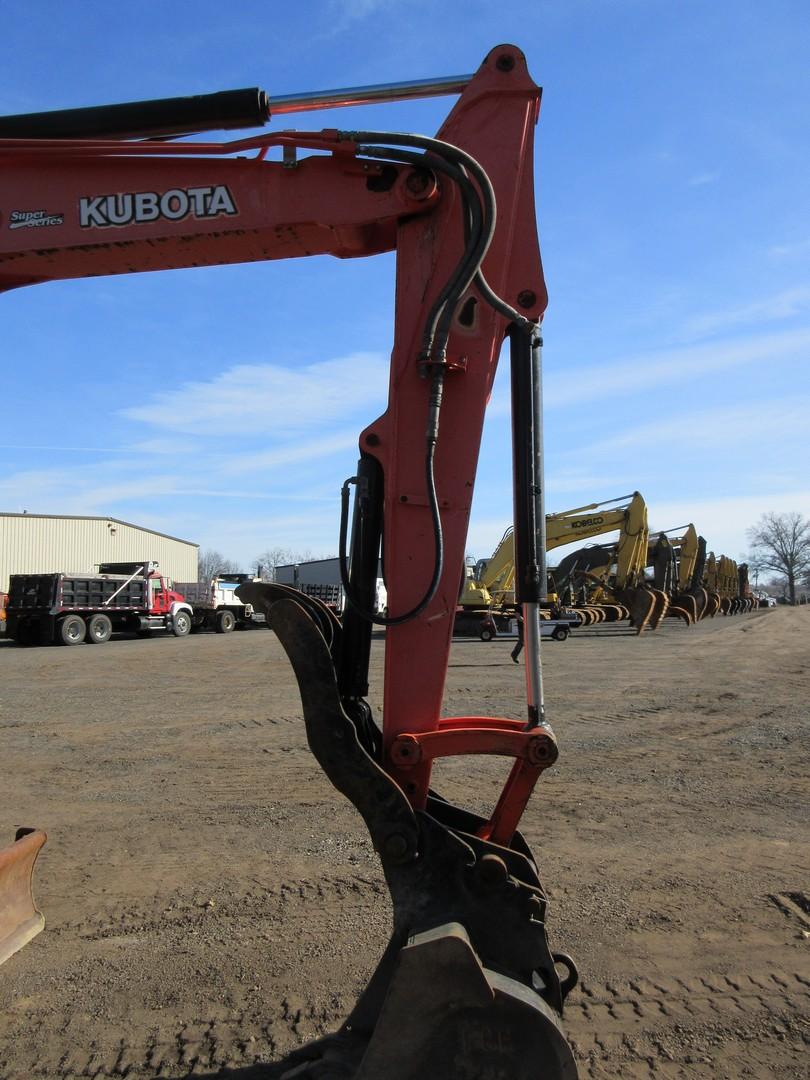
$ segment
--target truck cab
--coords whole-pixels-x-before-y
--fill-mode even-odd
[[[173,581],[156,573],[150,573],[149,580],[149,610],[152,615],[164,615],[172,613],[176,605],[185,603],[185,597],[179,592],[175,591]]]

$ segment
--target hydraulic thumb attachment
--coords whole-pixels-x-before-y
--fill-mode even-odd
[[[488,822],[431,792],[424,810],[415,810],[398,784],[379,764],[369,707],[363,700],[341,700],[334,661],[340,650],[340,628],[316,610],[318,602],[279,585],[251,583],[240,586],[238,595],[264,612],[290,658],[299,685],[309,746],[334,786],[352,801],[363,817],[380,858],[393,903],[394,923],[391,939],[369,983],[338,1032],[295,1053],[284,1076],[330,1080],[481,1080],[501,1076],[516,1080],[576,1080],[574,1058],[558,1024],[565,998],[578,980],[572,959],[550,951],[545,928],[546,900],[530,850],[518,831],[506,846],[482,838]]]

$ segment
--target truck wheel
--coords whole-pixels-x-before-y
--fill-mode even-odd
[[[487,642],[492,641],[495,635],[492,629],[488,627],[483,627],[479,632],[479,637],[481,641]]]
[[[569,631],[567,627],[557,625],[551,635],[555,640],[562,641],[566,640],[569,635]]]
[[[237,620],[231,611],[222,611],[217,614],[215,628],[217,633],[223,634],[231,632],[234,628]]]
[[[174,616],[172,622],[172,631],[175,636],[180,637],[188,635],[191,628],[191,616],[186,610],[179,610]]]
[[[86,636],[86,625],[84,620],[81,616],[75,615],[69,615],[60,622],[58,631],[59,639],[63,645],[77,645],[83,642]]]
[[[87,624],[86,639],[87,643],[105,643],[110,639],[112,632],[112,624],[110,618],[103,614],[97,614],[92,616]]]

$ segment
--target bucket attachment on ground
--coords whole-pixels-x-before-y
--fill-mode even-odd
[[[44,917],[35,905],[32,892],[32,880],[34,865],[40,850],[46,841],[45,831],[30,829],[18,829],[14,843],[0,850],[0,965],[41,931],[46,923]]]

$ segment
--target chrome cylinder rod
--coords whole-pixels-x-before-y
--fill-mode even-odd
[[[267,103],[269,115],[309,111],[455,94],[460,94],[474,76],[471,74],[428,79],[310,92],[268,97]]]
[[[542,338],[539,331],[532,337],[531,360],[531,382],[532,412],[534,417],[532,454],[534,458],[534,489],[532,493],[537,540],[538,586],[539,590],[538,603],[523,604],[525,644],[525,665],[528,707],[530,720],[536,715],[538,725],[543,726],[547,724],[545,708],[541,648],[541,605],[547,602],[547,566],[543,444],[542,348]]]
[[[546,725],[542,680],[540,618],[541,605],[547,600],[542,430],[541,343],[539,328],[514,324],[510,327],[514,514],[515,576],[516,601],[522,609],[525,653],[524,660],[526,676],[528,727]]]

